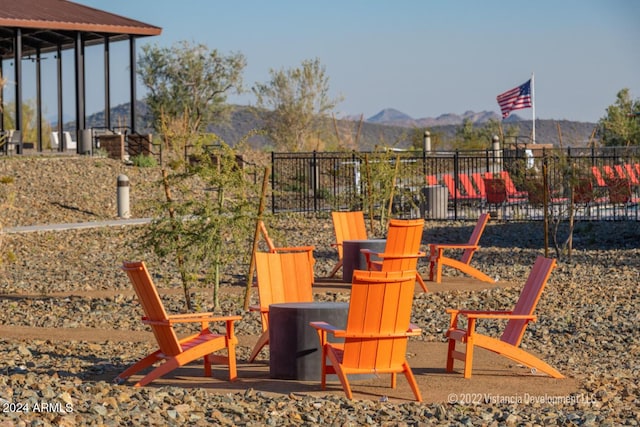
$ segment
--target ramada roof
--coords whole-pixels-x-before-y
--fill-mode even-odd
[[[77,38],[77,33],[81,32],[86,45],[99,44],[104,43],[106,36],[111,41],[127,40],[131,35],[138,37],[160,35],[162,28],[65,0],[0,0],[0,57],[8,58],[13,56],[13,44],[16,29],[21,29],[23,55],[32,55],[39,48],[41,53],[54,51],[60,46],[64,49],[71,48]]]

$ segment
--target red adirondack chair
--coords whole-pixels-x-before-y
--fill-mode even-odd
[[[490,217],[488,213],[481,214],[467,243],[429,243],[430,253],[430,274],[429,279],[437,283],[441,283],[442,273],[442,266],[448,266],[457,269],[482,281],[492,283],[495,281],[484,273],[471,266],[470,263],[475,252],[479,247],[479,241]],[[464,250],[462,256],[459,260],[444,256],[445,250]]]
[[[527,324],[537,319],[533,313],[551,273],[556,264],[555,260],[539,256],[536,261],[529,275],[514,309],[510,311],[498,311],[446,310],[451,316],[449,328],[446,333],[448,340],[448,348],[446,370],[452,373],[455,359],[464,362],[464,378],[470,378],[472,374],[472,366],[475,347],[483,348],[508,358],[529,367],[533,370],[540,371],[556,378],[565,378],[561,373],[544,361],[522,349],[520,346]],[[492,319],[508,321],[500,338],[494,338],[477,332],[476,327],[478,322]],[[465,329],[457,323],[461,317],[465,317],[468,321]],[[456,350],[456,343],[464,344],[465,352]]]

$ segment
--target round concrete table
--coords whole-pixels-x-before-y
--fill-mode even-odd
[[[353,270],[367,270],[366,257],[361,253],[361,249],[368,249],[377,253],[383,253],[386,245],[386,239],[369,239],[365,240],[343,240],[343,281],[346,283],[352,283]],[[372,256],[372,260],[379,260],[377,256]]]
[[[336,302],[306,302],[302,303],[289,303],[273,304],[269,306],[269,324],[270,376],[277,379],[314,380],[320,380],[321,374],[321,351],[318,334],[308,323],[315,321],[324,321],[340,329],[345,329],[348,312],[348,303]],[[328,340],[332,342],[340,342],[344,340],[336,340],[329,333]]]

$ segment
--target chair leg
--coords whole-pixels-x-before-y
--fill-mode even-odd
[[[424,292],[429,292],[427,287],[419,272],[416,272],[416,279],[417,281],[420,285]]]
[[[328,277],[333,278],[337,272],[342,266],[343,265],[343,261],[341,258],[334,267],[330,273]]]
[[[474,350],[473,338],[468,336],[466,347],[464,365],[464,378],[467,379],[471,377],[472,373],[473,358]]]
[[[403,371],[412,391],[418,402],[422,402],[422,397],[415,378],[410,367],[406,361],[403,363],[404,371]]]
[[[269,332],[270,331],[266,330],[261,335],[256,343],[248,360],[249,363],[252,363],[265,345],[268,345],[269,341]]]
[[[158,356],[160,354],[160,350],[150,354],[125,370],[114,379],[115,382],[120,382],[125,380],[134,374],[152,365],[160,359]]]
[[[180,365],[175,358],[172,358],[167,360],[159,366],[154,369],[145,376],[137,383],[136,382],[135,387],[139,387],[144,386],[172,371],[179,367]]]
[[[335,372],[339,379],[347,398],[351,400],[353,397],[352,391],[346,375],[342,369],[342,367],[336,356],[334,351],[329,347],[327,354],[331,362]]]
[[[229,377],[229,381],[234,382],[237,378],[236,353],[235,343],[230,343],[227,348],[228,360]]]
[[[453,371],[454,363],[455,360],[453,356],[456,348],[456,340],[452,339],[448,339],[448,350],[447,355],[446,370],[447,372],[451,372]]]

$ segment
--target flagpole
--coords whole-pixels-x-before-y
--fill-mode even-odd
[[[535,124],[535,100],[534,79],[534,74],[532,71],[531,80],[531,87],[532,109],[532,143],[536,145]]]

